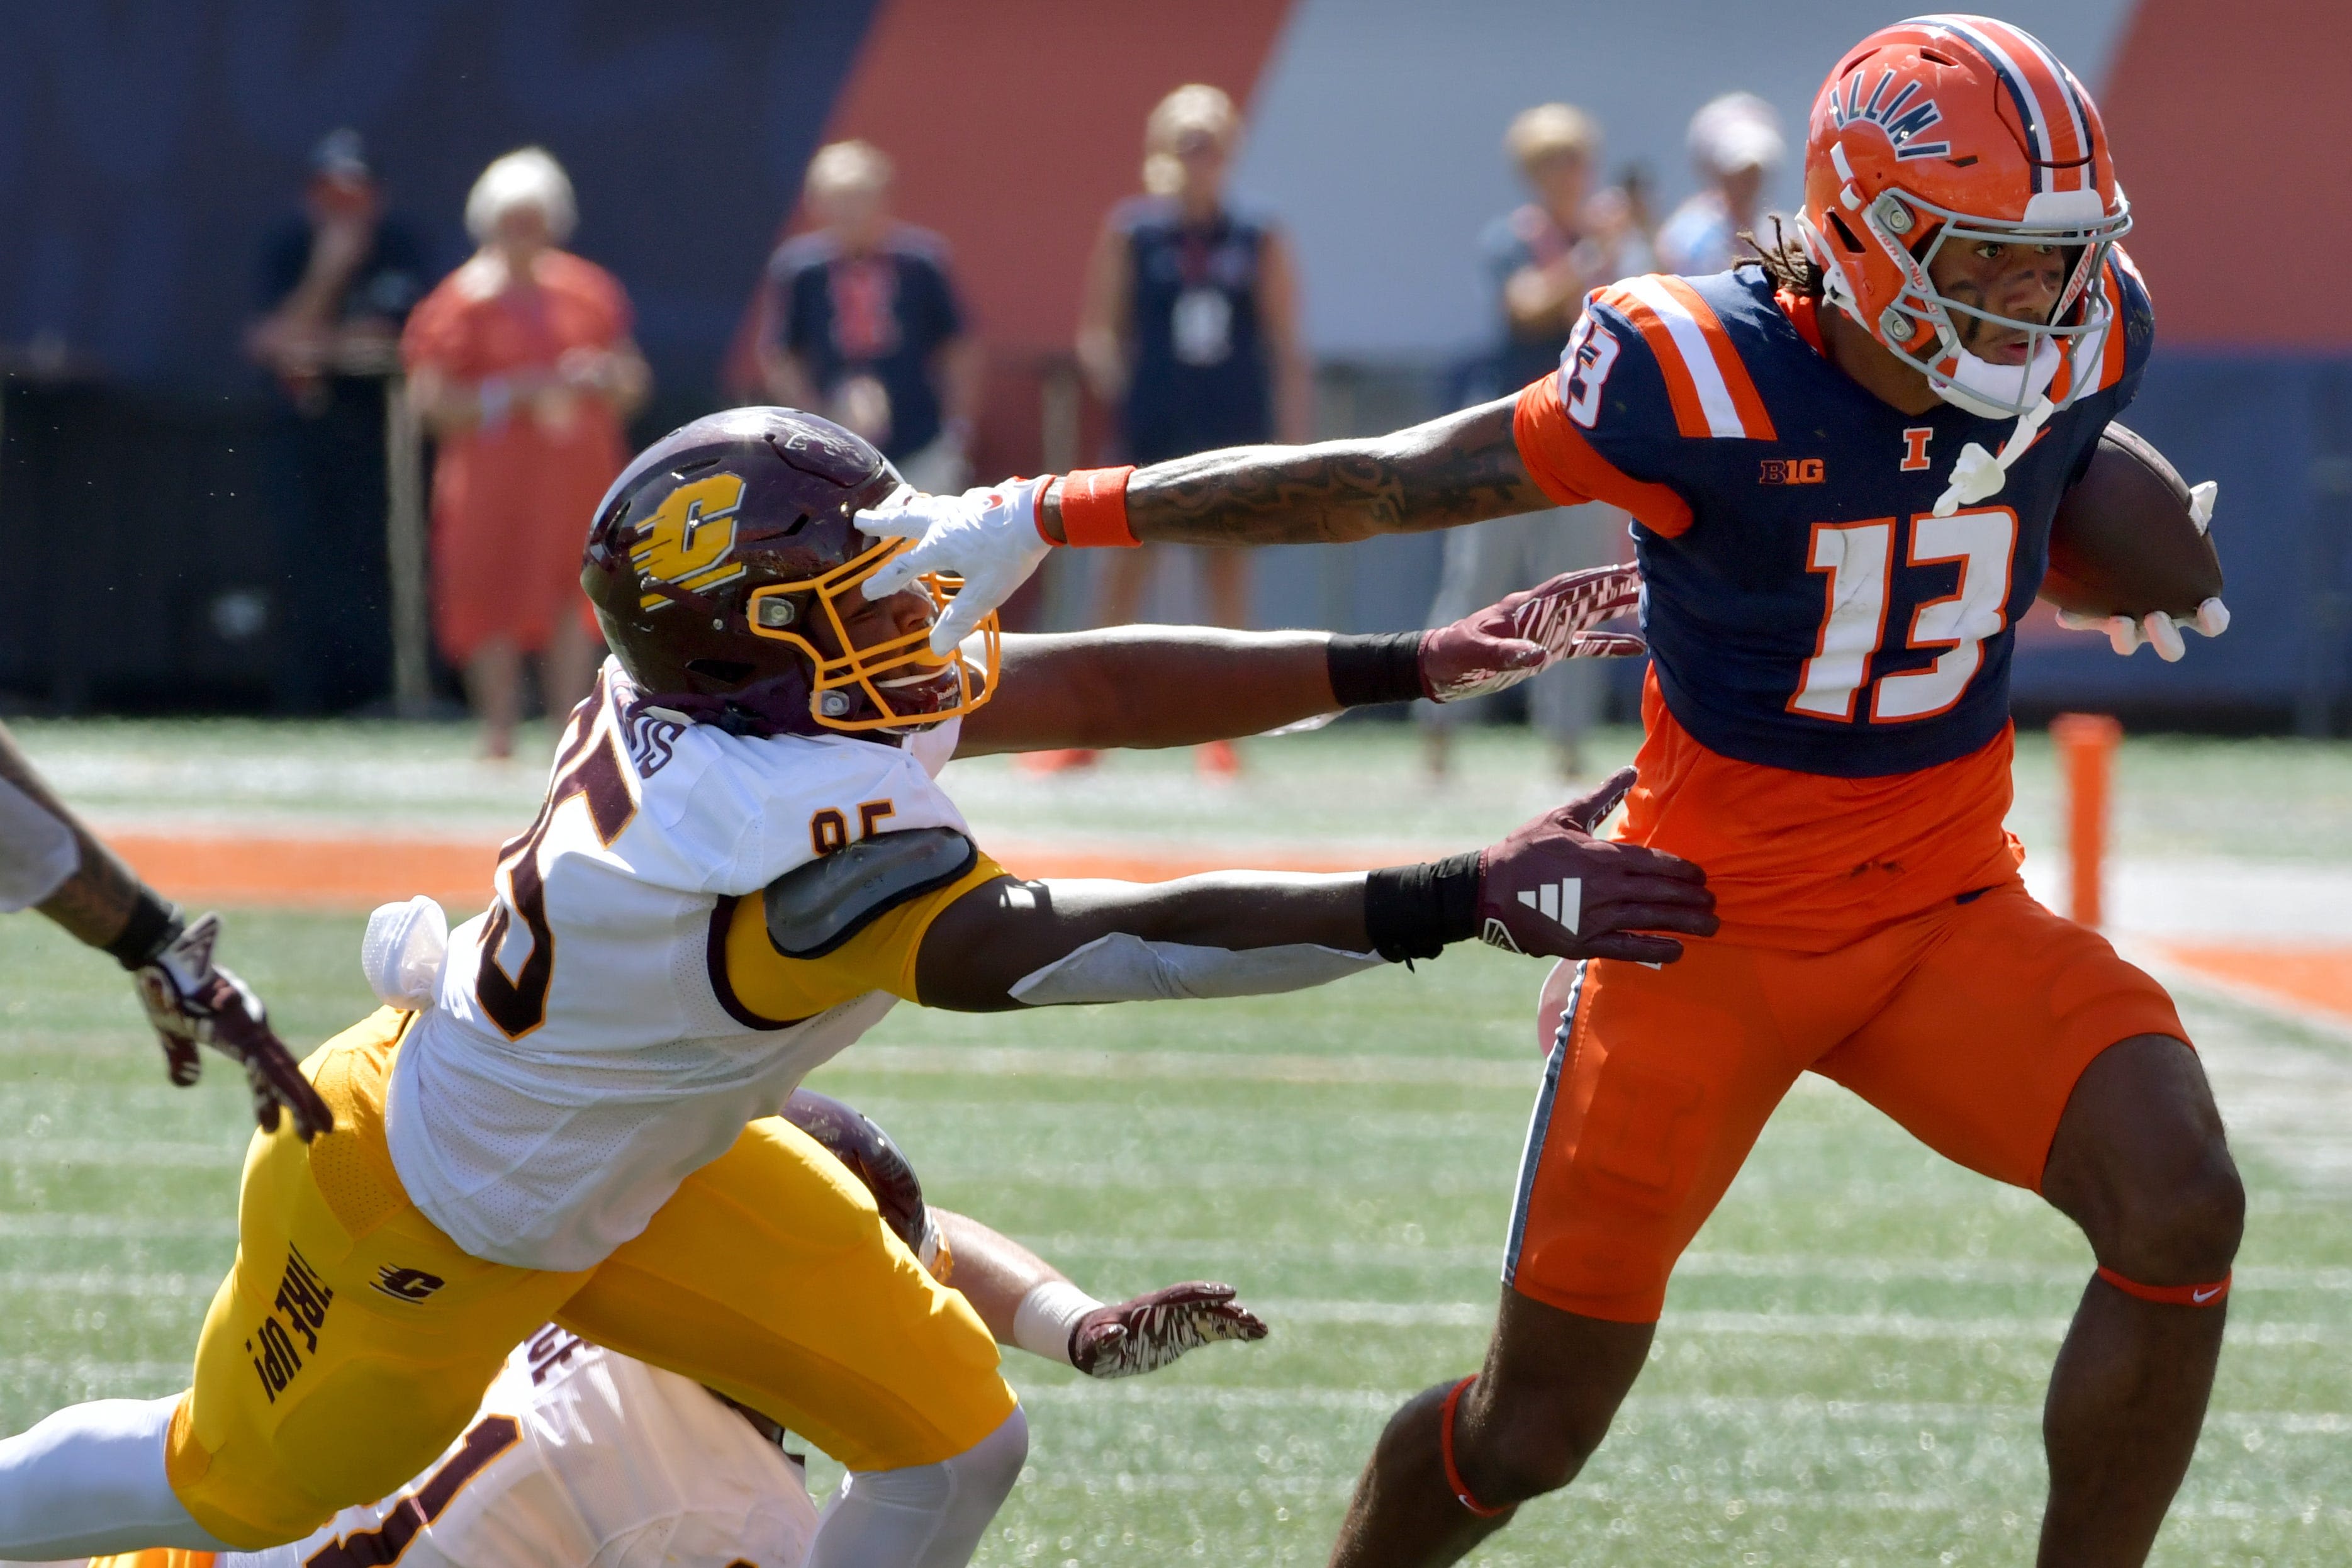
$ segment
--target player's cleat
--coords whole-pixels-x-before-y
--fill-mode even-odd
[[[1231,742],[1221,739],[1206,742],[1197,747],[1194,753],[1196,770],[1204,777],[1218,781],[1230,781],[1239,778],[1244,769],[1238,752]]]
[[[1259,1341],[1269,1332],[1265,1322],[1234,1300],[1234,1289],[1222,1283],[1187,1281],[1088,1312],[1071,1329],[1070,1363],[1089,1375],[1108,1380],[1158,1371],[1201,1345],[1224,1341]]]
[[[1014,764],[1022,772],[1041,775],[1084,770],[1096,766],[1099,761],[1099,753],[1091,748],[1058,748],[1019,754]]]
[[[1623,565],[1562,574],[1530,590],[1516,593],[1459,621],[1424,632],[1419,647],[1423,694],[1440,703],[1489,694],[1520,683],[1563,658],[1629,657],[1647,651],[1639,635],[1594,631],[1602,623],[1632,612],[1639,603],[1640,577],[1636,567]]]
[[[133,975],[150,1022],[156,1030],[173,1082],[184,1087],[196,1082],[202,1068],[198,1047],[211,1047],[238,1062],[247,1072],[257,1122],[265,1132],[278,1130],[281,1108],[292,1113],[295,1130],[304,1141],[334,1129],[333,1114],[302,1074],[292,1053],[269,1027],[262,1003],[243,980],[211,960],[221,922],[210,912],[186,927]]]

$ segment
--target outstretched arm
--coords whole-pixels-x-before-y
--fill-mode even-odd
[[[958,755],[1066,747],[1168,747],[1256,734],[1347,708],[1425,698],[1441,702],[1501,690],[1566,658],[1622,657],[1645,651],[1640,637],[1591,629],[1634,608],[1639,594],[1639,574],[1626,566],[1565,574],[1446,626],[1428,630],[1364,636],[1301,632],[1247,633],[1204,627],[1139,626],[1055,636],[1005,636],[996,693],[962,722]]]
[[[1118,468],[1006,481],[950,497],[903,492],[856,519],[867,533],[918,542],[882,566],[864,584],[868,598],[887,597],[926,572],[956,574],[963,585],[933,628],[931,647],[946,655],[1015,591],[1055,544],[1116,545],[1163,541],[1222,545],[1352,542],[1384,533],[1431,530],[1540,509],[1554,503],[1528,472],[1514,440],[1515,396],[1385,436],[1297,447],[1249,447],[1210,452],[1136,470]]]
[[[1265,1322],[1235,1300],[1234,1289],[1220,1282],[1192,1281],[1169,1286],[1116,1304],[1103,1304],[1024,1246],[967,1216],[935,1206],[930,1209],[953,1262],[946,1281],[965,1296],[996,1340],[1105,1379],[1157,1371],[1206,1342],[1263,1340],[1267,1331]]]
[[[1383,436],[1293,447],[1250,447],[1215,450],[1139,468],[1127,481],[1126,504],[1129,528],[1141,542],[1233,544],[1351,542],[1387,533],[1425,531],[1543,509],[1554,504],[1529,476],[1513,440],[1514,395]],[[1047,490],[1041,510],[1044,531],[1057,542],[1064,541],[1061,485]]]
[[[297,1130],[305,1140],[334,1127],[331,1112],[300,1073],[294,1057],[269,1027],[260,1000],[233,973],[214,963],[211,955],[220,921],[212,914],[186,923],[176,908],[152,889],[47,788],[5,730],[0,726],[0,911],[33,907],[85,943],[111,954],[131,973],[166,1058],[167,1072],[176,1085],[194,1084],[200,1071],[199,1046],[211,1047],[236,1059],[247,1070],[257,1124],[275,1131],[282,1106],[292,1111]]]
[[[929,921],[916,953],[912,991],[922,1005],[973,1013],[1034,1005],[1259,994],[1327,983],[1378,963],[1437,956],[1446,945],[1475,937],[1518,952],[1664,963],[1681,956],[1681,943],[1659,931],[1712,935],[1717,924],[1701,868],[1672,856],[1591,836],[1635,781],[1629,768],[1590,795],[1533,820],[1486,849],[1424,864],[1330,876],[1232,870],[1157,883],[1078,880],[1025,881],[1002,875],[971,887]]]

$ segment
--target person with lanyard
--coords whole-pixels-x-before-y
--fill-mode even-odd
[[[890,159],[870,142],[853,139],[824,146],[812,160],[804,183],[805,209],[820,226],[782,244],[770,262],[759,349],[762,383],[776,403],[822,412],[878,446],[911,485],[934,492],[956,492],[971,482],[970,445],[981,406],[985,354],[968,325],[952,280],[946,244],[937,234],[896,220],[889,205],[894,171]]]
[[[1276,225],[1227,203],[1224,181],[1243,127],[1231,97],[1215,87],[1194,84],[1178,88],[1154,108],[1146,125],[1143,195],[1118,203],[1108,216],[1089,262],[1082,298],[1076,354],[1090,387],[1118,413],[1117,429],[1128,460],[1145,465],[1225,446],[1309,439],[1313,422],[1312,371],[1302,339],[1297,268],[1289,243]],[[1248,620],[1250,587],[1248,559],[1241,551],[1199,551],[1209,623],[1241,628]],[[1097,625],[1124,625],[1138,619],[1158,550],[1140,550],[1114,558],[1102,574]],[[1200,767],[1213,776],[1232,776],[1240,765],[1231,743],[1218,741],[1197,750]],[[1092,751],[1064,751],[1033,760],[1043,772],[1092,763]]]
[[[1498,329],[1484,384],[1473,388],[1473,402],[1486,402],[1554,372],[1588,290],[1650,265],[1630,199],[1622,188],[1591,189],[1602,142],[1598,123],[1579,108],[1555,101],[1526,110],[1512,121],[1504,143],[1533,198],[1490,223],[1478,249]],[[1446,534],[1443,572],[1426,624],[1444,626],[1477,605],[1564,572],[1612,564],[1624,553],[1628,518],[1618,509],[1599,503],[1498,518]],[[1600,669],[1562,664],[1528,683],[1525,698],[1529,721],[1545,741],[1559,776],[1574,779],[1583,767],[1580,737],[1598,720],[1604,679]],[[1429,773],[1442,779],[1449,770],[1455,730],[1487,702],[1415,705]]]

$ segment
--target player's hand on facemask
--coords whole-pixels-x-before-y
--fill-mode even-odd
[[[1503,690],[1565,658],[1628,657],[1646,652],[1646,644],[1639,635],[1594,631],[1593,627],[1630,612],[1638,605],[1641,583],[1637,567],[1622,565],[1562,574],[1532,589],[1516,593],[1458,621],[1424,633],[1420,647],[1420,668],[1424,692],[1433,701],[1448,702]]]
[[[930,495],[904,487],[877,508],[858,511],[855,520],[861,531],[878,537],[914,540],[914,546],[885,564],[864,586],[867,598],[885,598],[929,572],[961,575],[963,584],[931,631],[930,649],[943,657],[952,652],[986,614],[999,607],[1024,582],[1053,546],[1038,528],[1036,510],[1040,494],[1057,475],[971,489],[957,496]]]
[[[1637,773],[1628,766],[1587,795],[1537,817],[1481,854],[1477,914],[1480,935],[1493,945],[1528,954],[1571,958],[1599,957],[1659,963],[1682,956],[1683,943],[1658,931],[1710,937],[1720,926],[1701,867],[1651,848],[1598,839],[1593,833],[1636,782]]]
[[[292,1114],[295,1130],[304,1141],[335,1129],[331,1111],[303,1075],[292,1053],[269,1027],[264,1005],[241,978],[213,963],[212,952],[221,926],[217,915],[209,913],[186,927],[150,962],[133,973],[149,1020],[156,1030],[173,1083],[184,1087],[196,1083],[201,1070],[200,1047],[210,1047],[237,1061],[247,1072],[257,1122],[265,1132],[277,1131],[282,1108]]]
[[[1072,1329],[1069,1347],[1072,1365],[1089,1375],[1106,1380],[1158,1371],[1201,1345],[1223,1341],[1258,1341],[1269,1332],[1265,1322],[1235,1301],[1234,1289],[1222,1283],[1188,1281],[1086,1313]]]
[[[2169,663],[2183,658],[2186,649],[2182,629],[2193,629],[2208,638],[2221,636],[2231,622],[2230,611],[2219,596],[2203,601],[2193,616],[2185,618],[2157,611],[2137,618],[2126,616],[2100,616],[2060,610],[2057,622],[2067,629],[2100,632],[2108,637],[2115,653],[2127,658],[2144,644],[2154,647],[2159,658]]]

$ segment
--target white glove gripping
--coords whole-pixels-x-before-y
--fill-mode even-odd
[[[2230,626],[2231,614],[2219,596],[2203,600],[2193,617],[2184,619],[2157,611],[2137,619],[2128,616],[2099,616],[2060,610],[2056,617],[2060,625],[2069,629],[2099,632],[2107,636],[2116,655],[2127,657],[2144,643],[2154,647],[2161,660],[2176,663],[2183,658],[2187,647],[2179,628],[2189,627],[2210,638],[2221,636]]]
[[[447,949],[448,929],[445,912],[434,899],[420,895],[402,903],[387,903],[373,911],[362,942],[362,966],[373,991],[383,1004],[406,1012],[423,1012],[436,1005]]]
[[[871,600],[889,596],[928,572],[961,575],[962,585],[930,633],[931,651],[943,657],[951,653],[988,613],[996,609],[1019,588],[1053,547],[1036,526],[1038,497],[1058,476],[1049,475],[968,489],[959,496],[936,496],[901,489],[877,508],[858,511],[855,520],[861,531],[877,537],[915,540],[914,546],[887,563],[865,584],[864,592]]]

